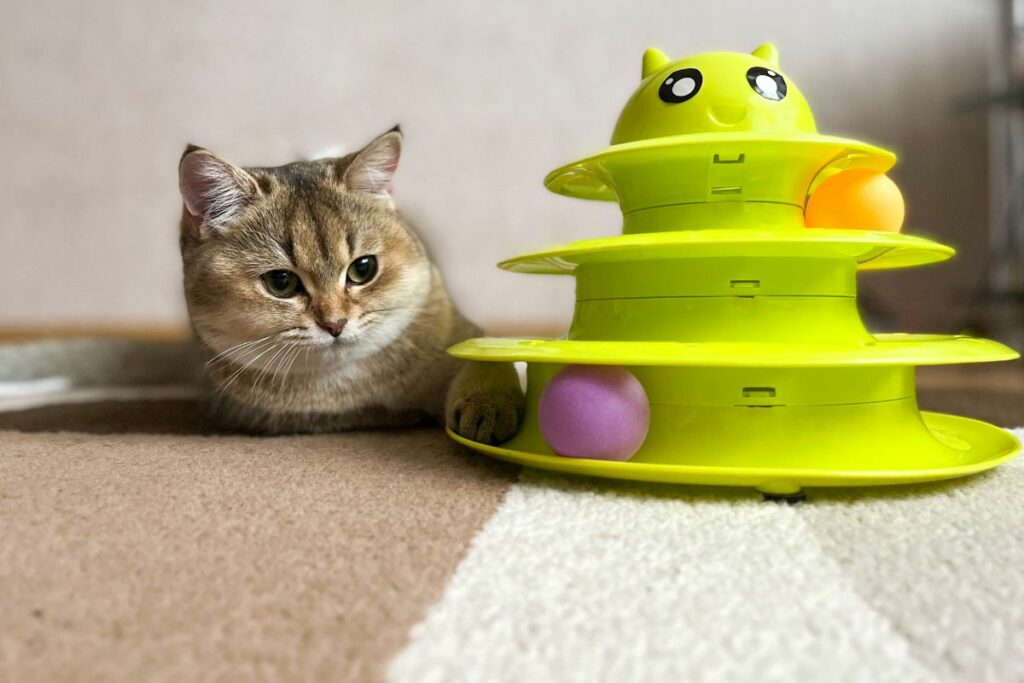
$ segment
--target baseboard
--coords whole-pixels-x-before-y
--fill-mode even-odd
[[[100,324],[65,324],[48,326],[18,325],[0,326],[0,342],[13,342],[46,339],[61,339],[91,337],[123,337],[135,339],[159,341],[172,341],[187,338],[191,332],[187,324]]]

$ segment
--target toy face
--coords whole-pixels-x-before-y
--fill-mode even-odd
[[[750,55],[730,52],[707,53],[672,61],[657,50],[648,50],[644,57],[643,81],[626,105],[617,123],[612,140],[613,144],[667,136],[696,133],[751,132],[816,132],[813,116],[804,97],[791,81],[778,71],[778,56],[773,46],[763,45]]]

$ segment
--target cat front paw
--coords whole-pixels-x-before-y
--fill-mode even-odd
[[[509,440],[515,435],[519,427],[523,401],[522,396],[511,392],[496,392],[492,393],[475,393],[460,397],[453,401],[447,410],[446,423],[449,429],[463,437],[478,442],[494,444]]]

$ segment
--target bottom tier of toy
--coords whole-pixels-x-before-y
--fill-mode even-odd
[[[760,463],[722,462],[713,446],[689,448],[680,442],[677,463],[623,462],[568,458],[555,455],[544,444],[528,438],[518,438],[497,446],[473,442],[448,431],[455,440],[483,454],[525,466],[580,475],[661,483],[752,487],[769,494],[795,494],[805,487],[871,486],[915,483],[957,478],[988,470],[1016,456],[1021,448],[1019,442],[1008,432],[979,421],[950,415],[924,412],[919,414],[923,426],[938,443],[949,444],[941,461],[935,457],[937,448],[930,455],[936,462],[909,468],[883,467],[875,469],[861,469],[846,461],[850,447],[871,448],[879,443],[878,439],[855,439],[829,458],[827,449],[844,440],[831,438],[822,440],[797,435],[789,438],[801,445],[772,443],[770,439],[742,439],[749,447],[758,449]],[[790,455],[819,448],[826,461],[814,466],[790,464]],[[729,442],[734,435],[721,434],[718,441]]]
[[[557,456],[542,435],[538,415],[540,394],[561,365],[531,362],[528,373],[527,405],[521,430],[511,441],[495,446],[470,441],[453,434],[453,438],[482,453],[532,467],[601,477],[671,483],[754,487],[766,493],[791,494],[804,487],[882,485],[956,478],[989,469],[1017,455],[1021,444],[1008,432],[974,419],[919,412],[914,395],[914,368],[856,368],[754,369],[629,367],[644,386],[650,401],[650,426],[641,449],[626,462]]]

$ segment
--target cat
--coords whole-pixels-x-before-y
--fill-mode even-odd
[[[7,359],[20,357],[17,373],[7,361],[8,378],[42,377],[57,371],[80,383],[84,364],[93,384],[104,371],[126,366],[117,359],[134,349],[141,362],[156,354],[151,370],[161,375],[195,376],[205,387],[211,419],[222,428],[257,434],[312,433],[443,424],[464,437],[484,443],[498,443],[514,436],[522,415],[524,397],[514,367],[504,363],[467,363],[448,356],[446,348],[481,331],[460,314],[420,239],[395,207],[391,184],[401,156],[402,131],[396,126],[353,154],[274,167],[239,168],[200,146],[188,145],[179,163],[179,187],[183,203],[180,232],[185,297],[197,352],[170,353],[166,345],[149,345],[149,356],[137,347],[90,342],[70,345],[51,342],[8,349]],[[90,351],[76,363],[74,349]],[[166,368],[177,361],[190,365],[174,370]]]

